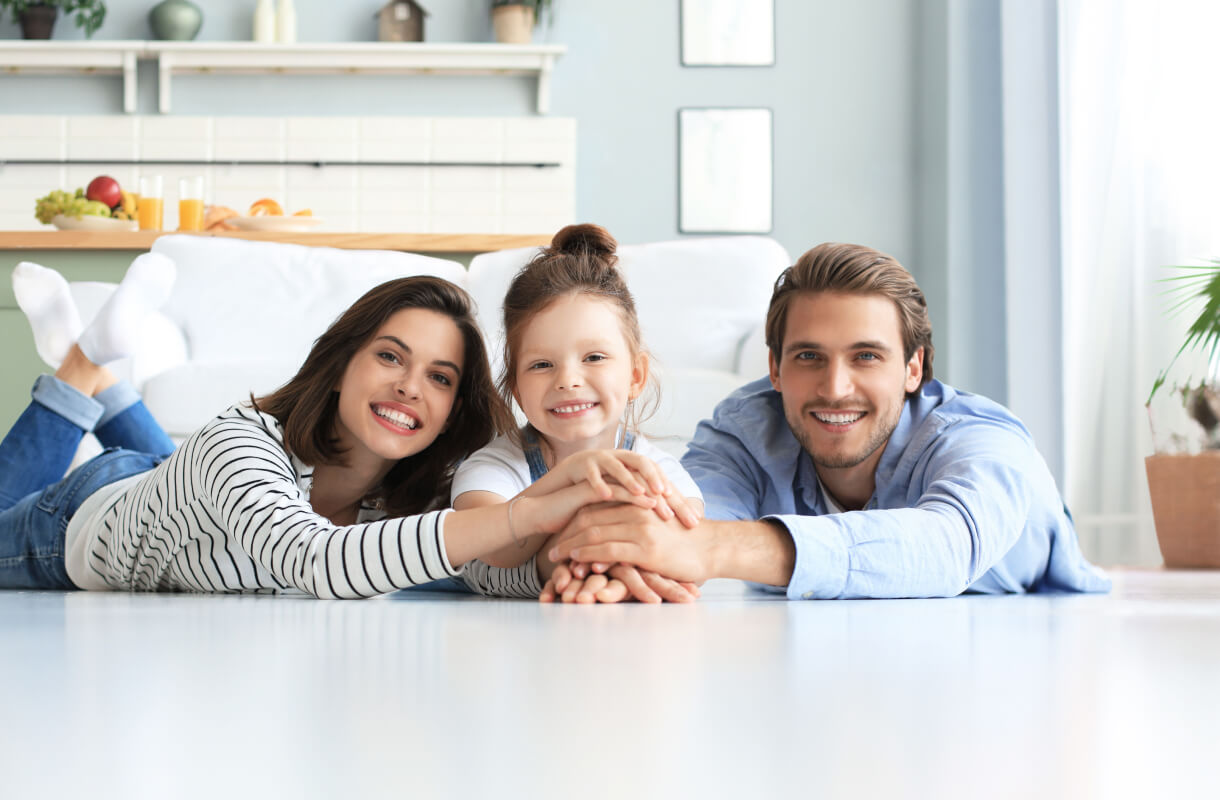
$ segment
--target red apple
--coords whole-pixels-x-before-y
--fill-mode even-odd
[[[122,193],[119,183],[111,177],[103,175],[95,178],[89,184],[86,190],[86,199],[101,202],[112,209],[121,205],[122,201]]]

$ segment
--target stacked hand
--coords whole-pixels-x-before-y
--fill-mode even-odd
[[[586,451],[574,455],[559,463],[552,472],[572,483],[585,482],[607,502],[586,508],[614,509],[623,505],[613,489],[626,489],[633,497],[629,504],[646,513],[655,521],[693,528],[699,524],[700,515],[690,502],[677,491],[657,465],[649,459],[632,452],[620,451]],[[673,580],[651,571],[639,569],[631,564],[608,561],[576,561],[555,564],[539,598],[541,602],[614,603],[631,598],[643,602],[692,602],[701,594],[696,583]],[[579,517],[579,513],[569,524],[564,533],[551,538],[543,548],[544,555],[569,533]],[[652,498],[656,503],[650,509],[644,498]]]

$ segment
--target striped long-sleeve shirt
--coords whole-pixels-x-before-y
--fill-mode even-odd
[[[459,574],[444,555],[443,510],[388,520],[374,508],[363,508],[355,525],[339,526],[313,511],[309,503],[312,469],[285,450],[281,428],[275,418],[238,405],[213,420],[188,439],[156,469],[102,489],[87,499],[69,523],[66,539],[66,558],[69,575],[80,588],[157,591],[250,592],[303,591],[321,598],[366,597]]]

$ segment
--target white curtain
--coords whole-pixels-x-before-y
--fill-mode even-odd
[[[1155,376],[1179,347],[1192,310],[1172,317],[1162,278],[1175,273],[1165,265],[1198,263],[1220,255],[1220,68],[1216,44],[1220,26],[1220,3],[1198,0],[1061,0],[1059,27],[1063,228],[1066,493],[1088,555],[1103,564],[1159,564],[1142,460],[1154,447],[1144,403]],[[1189,424],[1164,388],[1154,406],[1158,445]],[[1170,380],[1203,375],[1203,359],[1184,359]]]

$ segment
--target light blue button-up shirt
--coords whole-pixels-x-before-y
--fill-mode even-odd
[[[874,492],[864,510],[833,514],[810,459],[791,432],[784,417],[781,398],[765,377],[740,388],[717,406],[713,418],[700,423],[682,463],[703,491],[708,518],[727,520],[773,519],[790,531],[797,556],[787,594],[790,599],[953,596],[963,592],[1108,591],[1111,581],[1082,555],[1073,525],[1048,468],[1024,425],[1002,406],[982,397],[958,391],[933,379],[915,399],[908,399],[876,469]]]

